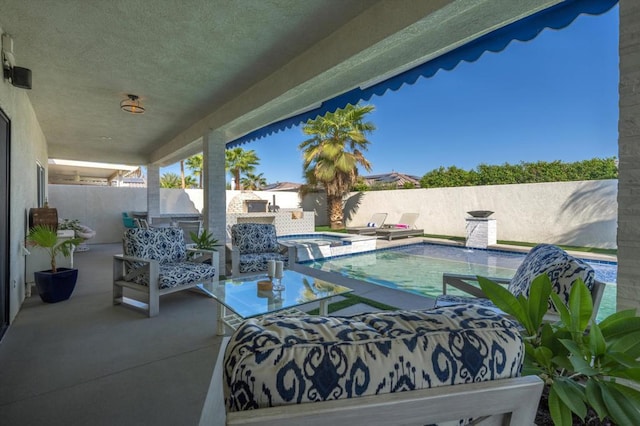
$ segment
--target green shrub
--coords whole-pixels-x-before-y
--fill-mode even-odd
[[[548,407],[555,425],[572,425],[572,412],[584,421],[588,407],[592,408],[601,420],[606,417],[621,425],[637,424],[640,414],[640,392],[634,389],[640,382],[640,317],[635,316],[635,310],[627,310],[612,314],[599,323],[592,321],[593,304],[589,290],[580,278],[575,282],[570,292],[569,302],[566,306],[558,295],[552,292],[550,278],[544,273],[533,281],[528,299],[522,296],[516,297],[502,286],[488,279],[479,277],[480,286],[496,306],[516,319],[524,327],[525,357],[523,374],[537,374],[549,388]],[[553,324],[543,321],[550,298],[560,315],[560,322]]]

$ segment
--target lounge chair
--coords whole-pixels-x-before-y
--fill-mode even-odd
[[[201,415],[200,426],[260,424],[266,426],[310,425],[322,426],[435,424],[473,418],[489,425],[529,425],[533,423],[543,383],[537,376],[520,377],[524,353],[522,340],[514,323],[491,311],[472,305],[439,309],[370,313],[348,317],[274,316],[247,319],[231,336],[223,339]]]
[[[186,248],[182,229],[165,227],[144,229],[134,228],[125,230],[123,241],[123,253],[113,256],[113,304],[125,306],[141,310],[151,318],[159,314],[159,299],[162,295],[196,287],[206,294],[211,295],[211,286],[218,281],[217,266],[219,262],[219,256],[217,252],[209,250],[191,249]],[[139,300],[124,296],[124,289],[136,293],[145,300]],[[188,257],[188,253],[195,253],[194,257]],[[211,259],[211,265],[205,262]]]
[[[263,271],[267,271],[267,261],[272,260],[283,261],[285,266],[288,267],[288,253],[284,253],[277,240],[276,229],[273,224],[251,223],[240,223],[232,225],[231,230],[231,253],[232,275],[237,278],[240,274],[255,273],[259,273]]]
[[[398,223],[396,224],[385,225],[380,229],[376,230],[376,235],[387,239],[390,241],[394,238],[416,236],[420,236],[424,234],[424,229],[416,229],[415,223],[420,213],[403,213]]]
[[[383,226],[387,216],[387,213],[374,213],[369,221],[366,226],[352,227],[346,228],[346,231],[351,234],[368,235],[375,235],[376,231]]]
[[[596,317],[604,290],[605,284],[595,279],[594,270],[586,263],[579,259],[573,257],[557,246],[548,244],[541,244],[531,249],[511,279],[497,278],[490,278],[494,281],[501,284],[508,285],[508,290],[516,296],[521,295],[528,296],[531,283],[538,275],[547,274],[551,280],[553,291],[557,293],[564,302],[568,304],[570,288],[578,277],[582,279],[591,292],[593,304],[592,320]],[[483,306],[495,310],[499,310],[486,296],[480,287],[471,283],[479,281],[476,276],[443,273],[443,295],[436,297],[436,307],[441,307],[453,305],[464,305],[470,303]],[[551,304],[544,320],[551,322],[559,320],[559,315]],[[471,296],[463,296],[447,294],[448,285]]]

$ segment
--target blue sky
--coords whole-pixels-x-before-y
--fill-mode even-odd
[[[568,27],[561,30],[545,30],[530,42],[513,42],[502,52],[485,54],[474,63],[461,63],[452,71],[440,71],[430,79],[421,78],[412,86],[404,86],[396,92],[389,91],[381,97],[374,96],[368,103],[375,106],[375,111],[368,116],[377,128],[369,137],[371,143],[366,156],[374,167],[369,174],[380,174],[394,171],[421,176],[434,168],[453,166],[470,169],[482,163],[495,164],[559,160],[569,162],[595,158],[618,156],[618,6],[603,15],[595,16],[581,15]],[[243,145],[243,149],[254,149],[261,161],[255,172],[262,173],[269,183],[288,181],[302,182],[302,156],[297,147],[306,137],[298,127]],[[179,167],[174,165],[160,170],[179,173]]]

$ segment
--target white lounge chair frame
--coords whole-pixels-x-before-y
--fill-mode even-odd
[[[226,413],[222,391],[222,375],[224,351],[229,340],[226,336],[221,345],[209,389],[201,415],[200,426],[247,425],[276,426],[296,426],[300,425],[319,426],[390,425],[421,425],[465,418],[486,418],[481,425],[533,425],[543,385],[543,381],[536,376],[530,376],[385,394],[381,395],[302,404],[296,404],[246,411]]]
[[[376,231],[382,227],[387,217],[387,213],[374,213],[368,223],[372,223],[377,226],[368,226],[350,227],[346,228],[346,231],[351,234],[368,235],[375,235]]]
[[[416,229],[415,224],[416,221],[419,216],[419,213],[403,213],[398,223],[396,224],[384,225],[381,229],[377,229],[375,234],[380,237],[386,238],[390,241],[394,238],[414,236],[421,236],[425,233],[423,229]],[[409,228],[395,228],[399,225],[407,225]]]

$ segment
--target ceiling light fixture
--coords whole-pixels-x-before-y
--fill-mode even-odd
[[[124,111],[134,114],[142,114],[145,112],[145,108],[142,105],[137,95],[127,94],[128,99],[123,100],[120,104],[120,108]]]

